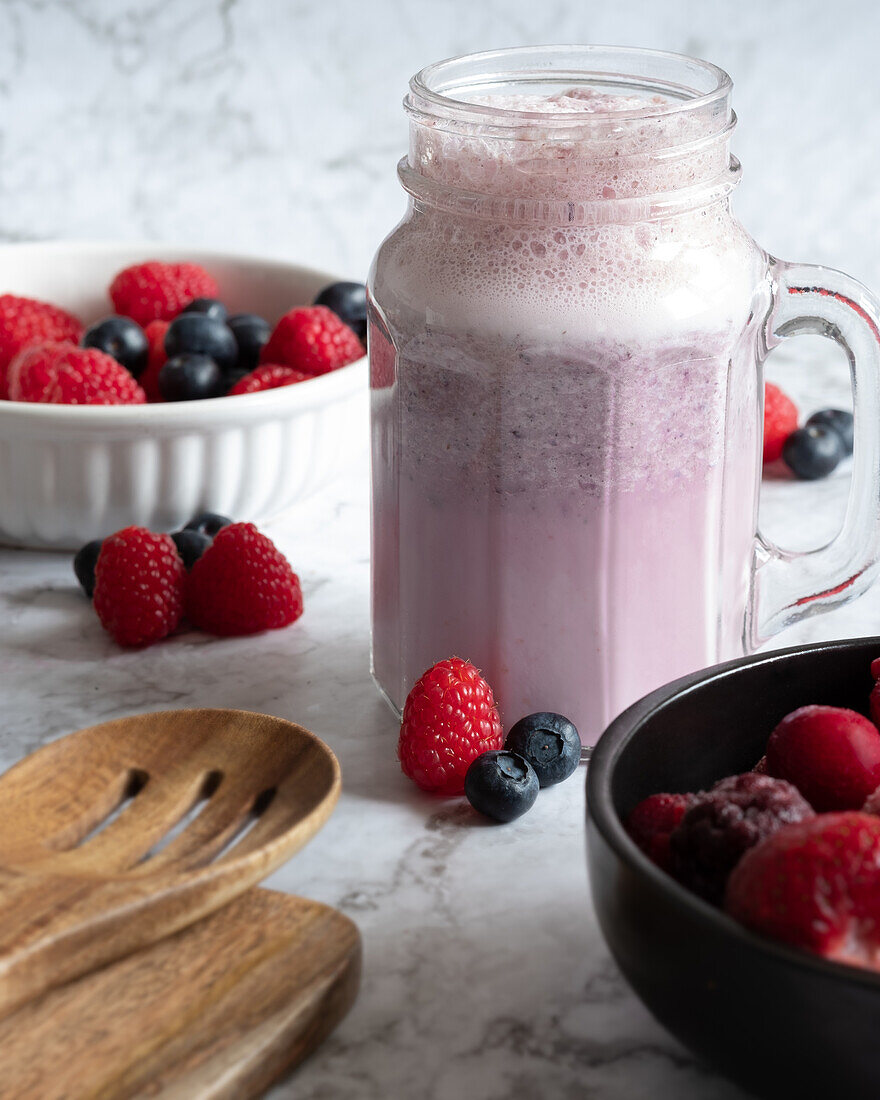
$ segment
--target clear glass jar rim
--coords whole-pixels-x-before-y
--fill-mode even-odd
[[[415,74],[410,81],[410,93],[403,102],[409,115],[435,114],[458,121],[501,128],[535,124],[548,128],[561,127],[572,129],[657,119],[683,112],[698,111],[728,97],[732,89],[732,80],[724,70],[710,62],[679,53],[632,47],[586,45],[548,45],[535,47],[516,47],[463,55],[432,63]],[[667,81],[658,76],[650,79],[660,93],[667,84],[670,94],[679,95],[678,99],[654,105],[648,109],[598,110],[574,117],[572,112],[542,112],[516,110],[457,99],[452,92],[464,85],[462,77],[482,71],[488,76],[524,81],[550,78],[564,82],[589,84],[613,77],[630,79],[630,86],[635,86],[636,73],[626,73],[594,67],[604,58],[622,62],[631,58],[636,65],[648,66],[655,61],[658,74],[664,67],[680,68],[682,76],[699,74],[710,84],[705,90]],[[553,68],[553,62],[577,60],[576,68]],[[532,58],[533,67],[517,67],[517,61]]]

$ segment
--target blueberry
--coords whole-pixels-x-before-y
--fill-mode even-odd
[[[340,319],[351,327],[362,340],[366,340],[367,321],[366,290],[364,284],[353,282],[338,282],[325,287],[315,298],[314,304],[325,306],[334,312]]]
[[[796,430],[785,440],[781,457],[798,479],[813,480],[827,476],[836,468],[844,455],[844,445],[838,432],[829,427],[814,424]]]
[[[212,538],[223,528],[231,525],[234,521],[228,517],[216,513],[206,512],[195,515],[185,526],[183,531],[194,531]]]
[[[212,357],[222,371],[234,368],[238,357],[238,347],[231,331],[224,322],[203,313],[182,313],[170,323],[164,339],[164,348],[169,359],[185,354],[194,354]]]
[[[213,319],[225,322],[227,318],[227,310],[225,306],[221,301],[211,298],[196,298],[187,305],[181,312],[184,313],[197,313],[205,315]]]
[[[186,528],[171,535],[180,556],[187,571],[191,570],[195,563],[212,543],[212,539],[209,535],[197,530]]]
[[[83,347],[98,349],[112,356],[135,377],[139,376],[146,366],[149,348],[148,340],[141,327],[132,319],[116,315],[111,315],[95,323],[86,330],[81,341]]]
[[[89,599],[93,598],[95,583],[95,568],[103,543],[101,539],[95,539],[84,545],[76,554],[73,560],[73,568],[77,579]]]
[[[505,748],[521,755],[530,763],[537,775],[541,787],[551,786],[569,777],[579,766],[581,751],[581,741],[578,731],[572,722],[560,714],[549,712],[537,712],[520,719],[511,729],[505,741]]]
[[[271,327],[265,319],[255,314],[241,313],[229,318],[227,324],[236,341],[238,349],[238,366],[247,373],[257,366],[262,348],[268,340],[271,333]]]
[[[529,762],[519,755],[506,749],[486,752],[472,760],[465,777],[465,793],[472,806],[480,812],[499,821],[508,822],[517,818],[529,810],[536,800],[540,788],[538,778]]]
[[[223,395],[227,388],[222,371],[214,359],[204,354],[180,354],[170,359],[162,366],[158,378],[158,387],[164,400],[170,402],[211,398]]]
[[[811,415],[806,422],[807,427],[816,425],[832,429],[837,432],[841,439],[845,456],[853,454],[853,444],[854,424],[853,413],[838,409],[823,409]]]

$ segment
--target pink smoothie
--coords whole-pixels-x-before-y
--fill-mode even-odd
[[[466,656],[481,668],[496,692],[506,727],[535,709],[568,714],[590,745],[611,718],[639,697],[675,677],[741,652],[759,469],[753,338],[757,268],[753,245],[721,201],[663,218],[650,215],[651,196],[711,179],[727,151],[712,147],[686,158],[656,158],[659,149],[697,138],[688,119],[647,120],[609,144],[497,141],[417,126],[409,162],[445,188],[508,199],[592,202],[620,195],[635,202],[604,224],[530,217],[468,216],[440,205],[425,205],[382,245],[372,278],[371,357],[373,380],[373,661],[375,678],[397,708],[423,670],[446,655]],[[581,90],[560,96],[479,100],[493,107],[541,113],[655,110],[662,100],[637,100]]]

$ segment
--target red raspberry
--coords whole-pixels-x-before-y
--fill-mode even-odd
[[[262,364],[283,364],[311,375],[321,375],[342,367],[364,356],[364,348],[357,335],[330,310],[322,305],[292,309],[279,320],[261,354]]]
[[[880,732],[867,718],[849,709],[813,705],[799,708],[782,719],[772,733],[767,746],[766,765],[768,775],[784,779],[795,785],[817,812],[860,809],[869,795],[880,785]]]
[[[793,402],[777,387],[770,383],[765,383],[764,413],[763,463],[768,464],[781,458],[784,442],[798,426],[798,411]]]
[[[287,626],[299,618],[303,611],[303,602],[299,579],[286,559],[268,538],[249,523],[235,523],[220,529],[210,546],[194,565],[187,581],[187,613],[193,624],[210,633],[221,635],[244,635]]]
[[[198,264],[185,262],[168,263],[154,260],[130,266],[117,274],[110,285],[109,292],[116,312],[130,317],[143,326],[156,319],[170,321],[189,303],[198,297],[217,298],[220,290],[214,278]]]
[[[97,562],[95,572],[94,607],[103,626],[121,646],[145,646],[160,640],[175,630],[182,618],[185,570],[175,544],[169,535],[153,533],[141,527],[127,527],[104,540]]]
[[[144,392],[128,371],[109,355],[96,349],[80,348],[70,344],[48,343],[25,349],[10,364],[8,375],[10,400],[58,404],[101,405],[142,404],[146,399]]]
[[[466,661],[453,657],[436,664],[422,675],[408,695],[404,708],[398,746],[398,755],[403,772],[424,790],[449,795],[463,794],[465,777],[469,764],[482,753],[503,748],[503,730],[491,688],[473,665]]]
[[[229,391],[229,395],[237,395],[262,391],[294,384],[309,379],[313,376],[283,365],[267,364],[258,367],[238,380]]]
[[[855,811],[820,815],[785,827],[745,853],[729,879],[725,901],[726,910],[744,925],[758,932],[843,963],[880,968],[880,818]]]
[[[670,870],[670,860],[669,837],[673,830],[678,826],[691,803],[693,795],[681,794],[659,793],[642,800],[631,812],[626,823],[627,831],[635,843],[652,861],[665,870]]]
[[[146,394],[148,402],[159,402],[163,400],[158,384],[158,377],[162,367],[167,360],[164,344],[164,337],[171,322],[162,320],[153,320],[144,329],[149,345],[147,365],[141,375],[139,381]]]
[[[78,343],[82,334],[82,324],[75,316],[49,303],[4,293],[0,298],[0,398],[7,398],[7,368],[18,352],[33,345],[48,342],[65,342]]]

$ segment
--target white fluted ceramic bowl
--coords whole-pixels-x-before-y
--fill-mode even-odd
[[[141,406],[59,406],[0,401],[0,542],[8,545],[72,549],[133,523],[157,530],[175,530],[199,511],[209,510],[256,522],[267,519],[323,488],[359,457],[368,400],[366,358],[308,382],[254,394],[178,403]],[[113,311],[106,289],[119,269],[148,259],[189,260],[203,264],[215,277],[230,312],[257,312],[273,323],[290,308],[311,302],[318,291],[338,276],[282,262],[160,244],[53,242],[0,246],[0,291],[46,299],[76,313],[87,324]]]

